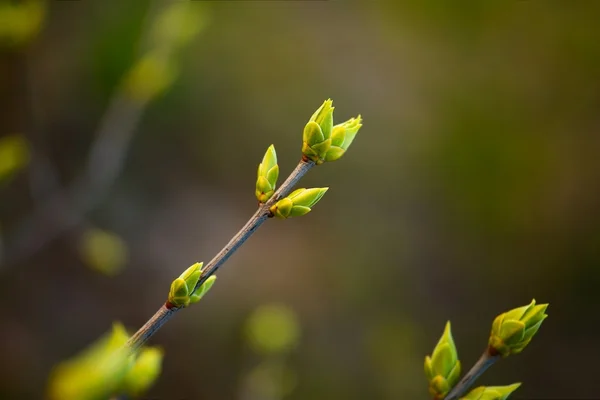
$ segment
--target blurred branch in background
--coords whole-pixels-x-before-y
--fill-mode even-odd
[[[38,202],[37,208],[19,224],[6,238],[4,265],[16,264],[38,252],[63,233],[85,222],[85,216],[102,202],[122,170],[132,138],[148,104],[171,87],[178,75],[178,55],[207,24],[206,8],[203,4],[188,2],[153,2],[150,6],[139,48],[140,54],[136,62],[124,76],[121,84],[111,99],[97,131],[83,171],[68,188],[59,188]],[[48,172],[48,163],[35,164]],[[31,173],[39,175],[35,170]]]
[[[32,39],[36,37],[42,26],[46,12],[45,2],[36,0],[17,2],[0,1],[0,55],[6,57],[6,72],[3,68],[0,74],[7,76],[13,71],[24,71],[25,79],[21,80],[19,75],[17,81],[24,81],[26,88],[23,92],[30,93],[27,76],[28,70],[24,68],[27,64],[27,48]],[[13,120],[3,117],[4,126],[0,134],[0,189],[9,183],[12,177],[29,164],[31,149],[23,133],[31,119],[26,118],[27,122],[15,121],[19,116]],[[0,262],[3,256],[3,244],[2,231],[0,228]],[[7,107],[5,115],[17,114],[14,109]],[[6,85],[14,84],[7,79],[2,81]],[[32,110],[27,108],[26,112]]]

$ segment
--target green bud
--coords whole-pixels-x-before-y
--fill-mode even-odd
[[[279,173],[279,168],[277,162],[277,158],[275,149],[273,145],[270,145],[266,152],[261,163],[259,164],[258,169],[256,187],[256,191],[255,193],[257,198],[260,203],[264,203],[270,199],[274,193]]]
[[[195,263],[187,269],[177,278],[172,282],[169,293],[168,302],[175,307],[187,307],[190,303],[190,297],[201,275],[201,270],[204,263]]]
[[[458,381],[461,370],[461,365],[458,359],[457,351],[452,337],[450,323],[448,320],[443,333],[433,352],[431,357],[425,357],[424,370],[429,383],[429,393],[436,399],[443,399]]]
[[[150,387],[160,375],[162,369],[163,351],[157,347],[146,347],[141,350],[133,365],[124,378],[122,390],[131,396],[137,397],[150,388]]]
[[[497,316],[493,322],[489,342],[490,350],[499,354],[503,357],[513,354],[519,353],[527,346],[547,315],[545,314],[548,304],[537,305],[534,299],[529,305],[517,308]]]
[[[483,386],[476,388],[469,392],[466,396],[461,398],[460,400],[506,400],[522,383],[515,383],[515,384],[504,386],[487,387]]]
[[[212,275],[204,282],[194,292],[190,297],[190,303],[195,303],[202,299],[205,294],[211,289],[217,278],[215,275]]]
[[[282,219],[304,215],[311,211],[311,209],[323,196],[327,192],[328,188],[314,188],[308,189],[302,188],[296,190],[286,197],[280,200],[271,207],[270,210],[275,217]]]
[[[323,164],[326,154],[331,145],[331,137],[333,126],[333,114],[334,108],[332,105],[332,100],[328,99],[323,103],[311,117],[309,121],[304,128],[302,152],[305,157],[312,160],[317,164]]]
[[[194,289],[201,276],[202,272],[203,263],[196,263],[187,269],[177,278],[171,284],[168,301],[172,306],[179,307],[187,307],[189,304],[198,302],[210,289],[216,280],[216,276],[211,276],[201,285],[195,290]]]
[[[345,122],[337,125],[333,127],[331,138],[332,140],[331,145],[325,156],[325,161],[329,162],[337,160],[343,156],[348,148],[352,143],[355,137],[362,125],[362,119],[360,115],[356,118],[352,118]]]

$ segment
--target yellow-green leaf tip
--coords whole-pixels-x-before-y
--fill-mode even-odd
[[[513,354],[518,354],[528,345],[533,337],[539,329],[542,323],[548,315],[545,312],[549,304],[542,304],[536,305],[535,298],[529,305],[513,309],[497,316],[493,322],[489,340],[490,353],[499,354],[503,357]]]
[[[325,161],[330,162],[335,161],[342,157],[353,141],[362,126],[362,118],[360,114],[356,118],[352,118],[345,122],[337,125],[333,127],[331,139],[332,139],[331,145],[325,155]]]
[[[504,386],[489,386],[491,387],[481,386],[476,388],[469,392],[466,396],[461,398],[460,400],[506,400],[516,389],[520,387],[521,383],[515,383],[515,384]]]
[[[425,358],[424,371],[429,383],[429,392],[434,399],[443,399],[459,380],[461,369],[461,365],[458,357],[457,350],[451,332],[450,322],[448,321],[442,335],[433,351],[432,355]]]
[[[198,287],[190,297],[190,303],[195,303],[202,299],[210,289],[211,289],[215,282],[217,278],[215,275],[212,275],[204,282]]]
[[[327,187],[325,188],[315,188],[307,189],[303,188],[295,190],[291,194],[275,203],[270,209],[271,213],[277,218],[284,219],[291,217],[300,216],[304,215],[311,211],[312,207],[324,196],[328,189]]]
[[[276,150],[272,144],[267,150],[261,162],[258,167],[256,186],[255,195],[260,203],[264,203],[270,199],[274,193],[279,173],[279,168],[277,162]]]

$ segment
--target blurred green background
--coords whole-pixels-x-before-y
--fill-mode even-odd
[[[170,282],[194,261],[209,261],[255,210],[254,186],[256,167],[269,144],[277,146],[282,178],[294,167],[300,155],[302,128],[314,110],[329,96],[334,100],[336,122],[362,113],[365,125],[343,160],[311,170],[301,187],[330,186],[331,190],[308,217],[269,222],[220,270],[218,283],[201,303],[175,317],[150,341],[166,350],[162,375],[146,397],[164,399],[427,399],[423,365],[449,318],[465,371],[480,356],[495,315],[535,299],[550,304],[549,317],[527,350],[496,365],[477,383],[495,385],[524,382],[513,398],[590,398],[596,395],[600,286],[600,1],[533,0],[448,3],[433,1],[168,1],[0,1],[0,399],[43,399],[50,369],[104,334],[116,319],[136,331],[165,300]],[[271,327],[273,344],[247,333]]]

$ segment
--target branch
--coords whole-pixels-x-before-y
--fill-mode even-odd
[[[63,234],[85,222],[87,214],[97,208],[109,193],[112,186],[121,173],[134,135],[151,99],[142,100],[131,98],[123,87],[119,87],[111,98],[94,136],[84,169],[68,187],[62,187],[58,184],[50,185],[52,189],[43,199],[39,198],[32,212],[21,220],[8,237],[6,254],[2,263],[9,265],[21,263],[46,247]],[[140,43],[137,47],[137,63],[143,53],[152,47],[148,42],[152,36],[152,24],[156,23],[160,10],[158,0],[151,0],[142,28]],[[32,160],[31,183],[36,183],[41,180],[39,170],[48,174],[48,160]],[[166,55],[174,51],[175,46],[171,44]],[[40,190],[32,191],[34,195]]]
[[[271,215],[270,207],[280,199],[288,194],[292,188],[315,164],[313,161],[306,161],[303,159],[269,200],[265,203],[260,205],[258,209],[250,219],[219,253],[204,267],[201,277],[195,287],[194,291],[221,267],[229,258]],[[182,309],[173,306],[167,302],[129,339],[126,345],[131,351],[136,351],[165,323],[178,311]]]
[[[445,398],[444,400],[456,400],[465,393],[482,374],[500,358],[500,355],[494,353],[491,349],[487,348],[476,363],[469,371],[451,391]]]

